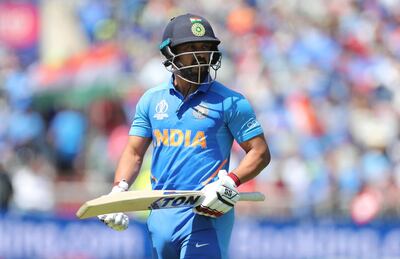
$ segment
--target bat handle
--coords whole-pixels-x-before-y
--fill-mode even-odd
[[[240,195],[239,201],[264,201],[265,199],[265,195],[263,193],[257,192],[241,192]]]

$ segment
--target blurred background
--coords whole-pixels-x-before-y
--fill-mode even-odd
[[[222,63],[217,80],[242,93],[250,100],[263,127],[272,153],[272,162],[255,180],[241,186],[242,191],[263,191],[268,199],[263,203],[241,203],[236,210],[237,220],[232,238],[231,258],[400,258],[400,0],[269,0],[195,1],[151,0],[28,0],[12,1],[2,0],[0,4],[0,191],[0,258],[149,258],[151,253],[145,227],[146,213],[132,214],[132,224],[125,233],[114,232],[94,220],[76,221],[74,214],[83,201],[110,192],[115,167],[124,146],[137,101],[146,90],[168,79],[170,75],[162,65],[158,48],[164,28],[172,16],[190,12],[207,17],[221,41]],[[133,189],[149,189],[149,169],[151,150],[149,150],[141,174]],[[236,143],[232,151],[231,168],[235,167],[244,154]]]

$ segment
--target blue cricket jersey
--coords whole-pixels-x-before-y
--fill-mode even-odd
[[[240,143],[263,133],[262,129],[256,118],[255,114],[248,101],[240,94],[215,81],[210,84],[203,84],[185,100],[180,92],[174,89],[172,78],[169,82],[148,90],[138,102],[134,119],[129,134],[131,135],[152,138],[153,152],[151,174],[152,188],[156,190],[200,190],[207,184],[215,180],[219,170],[224,169],[228,171],[231,148],[234,139]],[[234,218],[233,210],[216,219],[194,214],[190,208],[178,208],[174,209],[153,210],[147,222],[149,231],[153,245],[153,258],[226,258]]]
[[[210,84],[203,84],[185,100],[180,92],[175,89],[171,79],[169,82],[148,90],[138,102],[134,119],[129,134],[137,136],[152,138],[153,146],[152,169],[152,188],[156,190],[160,189],[179,190],[197,190],[202,188],[214,178],[220,169],[229,170],[229,160],[233,139],[240,143],[263,133],[261,126],[257,121],[255,114],[248,101],[240,94],[215,81]]]

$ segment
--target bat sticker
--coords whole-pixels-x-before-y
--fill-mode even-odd
[[[202,195],[189,195],[191,196],[171,197],[163,197],[158,199],[152,203],[149,207],[149,209],[173,208],[193,206],[200,200],[201,196]]]

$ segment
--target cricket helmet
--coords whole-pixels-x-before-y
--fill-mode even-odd
[[[220,41],[215,35],[210,23],[204,18],[198,15],[188,13],[172,18],[164,30],[162,41],[159,48],[161,53],[166,58],[163,62],[164,66],[171,72],[188,82],[196,84],[209,83],[215,80],[216,76],[216,71],[220,68],[221,62],[221,53],[218,49]],[[179,45],[189,43],[194,43],[196,42],[208,42],[213,43],[211,49],[206,51],[196,51],[180,53],[175,53],[174,48]],[[187,65],[185,66],[179,62],[178,57],[184,55],[193,55],[196,64]],[[198,60],[198,55],[207,53],[209,55],[209,59],[208,63],[203,63]],[[193,73],[193,69],[198,69],[196,79],[188,78],[187,73]],[[206,73],[208,80],[204,81],[204,73]],[[210,75],[210,67],[214,72],[213,76]]]

